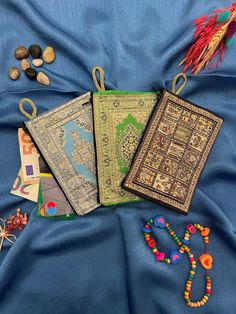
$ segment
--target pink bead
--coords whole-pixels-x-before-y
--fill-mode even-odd
[[[194,234],[196,232],[196,228],[191,224],[187,225],[187,230],[192,234]]]
[[[157,261],[161,261],[164,260],[165,256],[165,252],[160,252],[156,254],[156,259]]]

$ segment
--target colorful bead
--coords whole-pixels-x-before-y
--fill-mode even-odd
[[[165,229],[165,225],[166,223],[164,217],[160,216],[156,216],[154,219],[154,224],[155,226],[163,229],[164,227]]]
[[[172,264],[176,264],[182,260],[183,259],[183,255],[180,253],[176,251],[172,251],[170,255],[170,259],[172,263]]]
[[[144,227],[142,228],[143,232],[151,233],[153,231],[149,228]]]
[[[188,224],[190,225],[186,225],[188,226],[186,227],[188,231],[192,234],[194,234],[196,232],[196,228],[191,224]]]
[[[212,269],[212,267],[213,259],[211,255],[207,253],[202,254],[199,258],[199,259],[203,267],[208,270]]]
[[[155,247],[156,243],[152,238],[151,240],[150,240],[147,242],[150,248],[151,246],[151,248]]]
[[[190,242],[190,238],[198,229],[203,239],[204,243],[207,244],[209,243],[209,236],[210,229],[202,226],[199,224],[191,224],[187,225],[184,235],[183,240],[179,238],[174,231],[162,216],[157,216],[152,220],[151,218],[149,221],[143,228],[144,235],[146,242],[152,251],[155,255],[157,261],[161,262],[176,264],[183,259],[183,255],[185,252],[189,259],[191,266],[187,277],[184,294],[184,298],[186,303],[188,307],[196,308],[204,305],[208,301],[209,297],[212,293],[212,282],[210,276],[206,275],[205,293],[201,300],[194,302],[192,302],[190,298],[191,294],[192,282],[195,275],[195,271],[197,267],[197,263],[193,255],[189,246]],[[164,252],[159,252],[156,246],[156,241],[151,237],[152,231],[151,226],[153,224],[157,227],[167,230],[172,238],[177,243],[179,247],[179,251],[171,251],[169,259]],[[213,260],[211,256],[206,252],[201,255],[199,259],[202,265],[206,269],[211,269]],[[205,250],[207,250],[207,245],[205,245]]]
[[[156,260],[159,261],[163,261],[165,257],[165,253],[163,252],[158,252],[160,253],[156,254]]]
[[[204,236],[208,236],[208,235],[210,231],[210,229],[208,228],[203,228],[201,232],[201,235]]]
[[[190,242],[188,240],[182,239],[180,240],[185,244],[189,245]]]

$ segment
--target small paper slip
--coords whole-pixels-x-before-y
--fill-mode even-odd
[[[37,183],[31,184],[24,184],[23,179],[23,175],[22,168],[20,168],[19,172],[15,180],[12,188],[10,192],[12,194],[29,200],[33,202],[37,202],[38,196],[39,183],[39,179],[38,178]]]
[[[24,183],[25,184],[31,184],[38,183],[40,174],[39,165],[39,155],[29,135],[22,128],[18,128],[18,136],[20,152],[21,161],[22,169],[22,175]]]

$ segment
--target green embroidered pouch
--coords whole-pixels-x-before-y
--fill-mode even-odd
[[[97,168],[99,195],[99,199],[100,203],[106,206],[140,200],[140,198],[131,193],[124,190],[121,185],[129,169],[131,161],[133,157],[150,114],[159,97],[159,93],[153,92],[136,92],[114,91],[100,91],[101,92],[93,93],[93,100],[94,124],[97,159]]]

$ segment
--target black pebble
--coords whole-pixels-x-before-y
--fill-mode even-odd
[[[31,80],[35,80],[37,76],[37,72],[33,69],[31,68],[27,68],[25,71],[25,75]]]
[[[31,45],[28,50],[29,50],[30,55],[35,59],[39,59],[40,58],[42,54],[42,50],[40,46],[35,44],[36,45]]]

